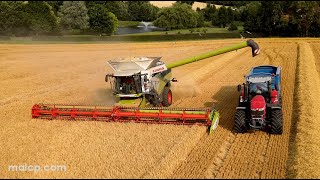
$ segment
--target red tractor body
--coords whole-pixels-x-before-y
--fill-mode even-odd
[[[237,108],[235,116],[235,124],[234,128],[237,133],[244,133],[251,129],[258,130],[264,130],[268,131],[272,134],[282,134],[282,109],[280,87],[281,71],[280,67],[270,66],[259,66],[251,69],[250,73],[246,77],[246,83],[243,83],[244,86],[238,85],[238,89],[241,93],[239,99],[239,105]]]

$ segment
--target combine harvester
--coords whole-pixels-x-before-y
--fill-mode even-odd
[[[168,108],[172,103],[171,82],[177,82],[176,78],[172,78],[172,74],[171,69],[187,64],[221,54],[251,46],[253,57],[259,54],[259,46],[251,39],[244,42],[226,47],[193,57],[181,60],[173,63],[165,64],[159,59],[162,57],[141,57],[125,59],[110,60],[108,63],[115,72],[112,74],[107,74],[105,78],[106,83],[110,81],[114,96],[119,100],[113,107],[97,106],[88,106],[48,104],[35,104],[32,108],[32,118],[57,119],[72,119],[93,120],[122,122],[127,122],[169,124],[198,125],[208,126],[211,132],[217,127],[219,120],[219,112],[213,108],[190,108],[186,109],[178,108]]]

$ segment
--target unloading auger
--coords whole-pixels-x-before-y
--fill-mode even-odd
[[[176,78],[172,78],[172,74],[171,69],[177,67],[225,53],[247,47],[251,47],[253,57],[259,54],[260,50],[258,44],[249,38],[249,40],[230,46],[225,47],[196,56],[171,63],[166,64],[160,61],[161,57],[139,57],[109,60],[108,63],[114,71],[114,73],[105,75],[105,81],[110,82],[113,93],[117,99],[117,103],[113,107],[80,105],[44,104],[35,104],[32,108],[32,118],[53,119],[90,120],[121,122],[152,123],[163,124],[194,125],[199,125],[208,126],[210,133],[218,126],[219,118],[219,112],[213,108],[168,108],[172,103],[172,99],[171,82],[177,82]]]

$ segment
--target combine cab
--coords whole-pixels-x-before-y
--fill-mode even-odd
[[[281,78],[281,68],[274,66],[259,66],[252,68],[246,78],[246,83],[243,83],[243,85],[238,85],[238,91],[242,93],[239,98],[239,105],[236,109],[235,119],[235,123],[234,128],[237,133],[244,133],[251,129],[256,130],[265,130],[272,134],[282,134],[283,129],[282,124],[282,109],[281,90],[280,86]]]
[[[167,107],[172,104],[172,93],[170,89],[171,85],[171,82],[176,82],[176,79],[171,79],[172,75],[171,69],[167,69],[164,63],[160,61],[161,57],[133,57],[135,58],[130,58],[114,59],[107,62],[114,71],[114,74],[106,74],[105,81],[110,83],[115,97],[118,98],[117,104],[121,106],[125,105],[130,106],[137,106],[142,107],[151,106],[162,106]]]

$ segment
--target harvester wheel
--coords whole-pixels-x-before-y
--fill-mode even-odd
[[[162,99],[162,105],[166,107],[170,106],[172,103],[172,93],[169,87],[164,87],[163,94],[162,92],[163,99],[162,97],[163,101]]]
[[[245,111],[243,110],[237,110],[235,114],[235,121],[234,128],[237,134],[238,133],[243,133],[247,132],[246,117]]]
[[[270,133],[273,134],[282,134],[283,130],[282,119],[282,110],[276,109],[277,110],[272,110],[271,113],[271,128]]]

